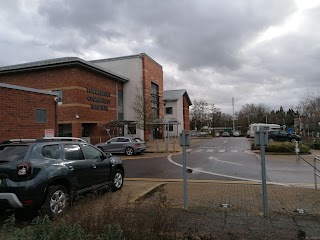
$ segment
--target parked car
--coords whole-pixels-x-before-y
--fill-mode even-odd
[[[268,141],[271,142],[279,141],[280,142],[292,142],[301,141],[301,137],[300,136],[295,134],[289,133],[282,131],[269,131],[268,134]]]
[[[223,132],[221,136],[224,137],[230,137],[230,133],[228,132]]]
[[[239,137],[240,135],[239,131],[233,131],[232,133],[233,137]]]
[[[107,142],[96,144],[96,146],[100,149],[105,152],[112,153],[123,153],[129,156],[134,155],[132,154],[143,153],[146,149],[146,145],[144,141],[142,139],[134,137],[116,137],[107,141]]]
[[[89,144],[80,138],[78,141],[59,140],[55,138],[49,139],[39,139],[32,142],[23,142],[23,140],[0,145],[0,212],[10,208],[31,208],[36,210],[41,208],[50,218],[61,214],[68,208],[70,201],[77,195],[81,193],[106,186],[110,186],[114,190],[120,190],[123,184],[124,174],[124,168],[121,160],[103,152],[94,146]]]

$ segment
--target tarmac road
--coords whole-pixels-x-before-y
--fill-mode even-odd
[[[250,151],[250,142],[245,138],[221,137],[219,138],[208,139],[192,146],[187,149],[187,167],[193,171],[187,175],[188,179],[207,180],[234,180],[261,181],[261,170],[260,156]],[[313,186],[314,182],[313,168],[308,164],[301,160],[296,162],[295,156],[285,157],[281,155],[275,156],[266,155],[267,182],[283,185],[308,186]],[[125,161],[126,177],[131,178],[149,178],[172,179],[182,179],[182,153],[169,155],[168,157],[150,158],[137,157],[133,160]]]

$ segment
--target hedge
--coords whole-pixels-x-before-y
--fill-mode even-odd
[[[269,144],[265,147],[265,151],[267,152],[284,153],[295,153],[295,149],[296,145],[295,143],[287,142],[275,142],[271,143],[267,143]],[[299,153],[303,153],[306,154],[310,153],[310,148],[309,146],[305,144],[299,143],[299,147],[300,151]],[[254,142],[251,147],[252,150],[260,150],[260,146],[256,146],[255,147]]]

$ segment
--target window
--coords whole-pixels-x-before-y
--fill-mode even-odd
[[[118,120],[124,120],[124,114],[123,99],[123,92],[122,90],[118,90],[118,109],[117,107],[118,111]]]
[[[61,103],[62,103],[62,90],[52,90],[52,92],[57,93],[58,93],[58,101],[56,102]]]
[[[30,146],[26,145],[2,145],[0,149],[0,158],[1,160],[5,160],[11,162],[19,160],[23,160]]]
[[[42,150],[42,154],[45,158],[58,159],[59,159],[60,154],[59,145],[55,144],[56,145],[48,145],[43,147]]]
[[[152,114],[152,118],[155,119],[159,118],[159,88],[157,84],[153,83],[151,83],[151,100]]]
[[[86,159],[101,159],[102,155],[102,153],[98,150],[91,146],[87,145],[83,145],[83,151]]]
[[[136,125],[134,124],[130,124],[132,125],[128,125],[128,133],[131,134],[136,134]]]
[[[44,109],[36,109],[36,122],[38,122],[43,123],[47,121],[46,112],[46,110]]]
[[[83,160],[84,158],[83,154],[79,145],[73,144],[67,144],[64,146],[65,158],[67,160]]]
[[[114,138],[110,140],[107,142],[114,143],[118,141],[118,139],[116,138]]]
[[[167,125],[166,125],[165,129],[166,129],[167,132],[169,127],[169,131],[173,131],[173,125],[171,124]]]
[[[166,107],[165,113],[168,114],[173,114],[173,110],[172,107]]]
[[[131,141],[127,138],[118,138],[118,142],[129,142]]]

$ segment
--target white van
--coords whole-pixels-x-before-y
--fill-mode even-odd
[[[277,124],[273,124],[259,123],[254,123],[249,125],[249,129],[247,133],[247,137],[254,138],[255,134],[255,130],[256,131],[260,128],[258,127],[263,127],[267,129],[267,131],[274,130],[281,130],[281,126]]]

